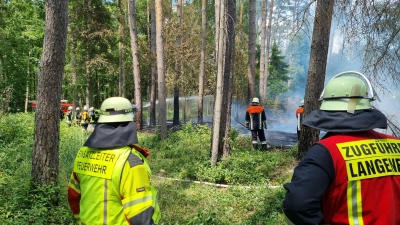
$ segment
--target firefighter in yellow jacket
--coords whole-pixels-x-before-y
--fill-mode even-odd
[[[134,144],[138,142],[136,129],[136,125],[133,121],[134,117],[130,101],[121,97],[112,97],[105,100],[101,106],[101,114],[96,127],[76,156],[73,170],[68,187],[68,199],[70,207],[78,224],[95,225],[99,224],[118,225],[149,225],[158,224],[161,216],[157,200],[157,192],[151,183],[151,172],[146,158],[149,154],[148,150]]]

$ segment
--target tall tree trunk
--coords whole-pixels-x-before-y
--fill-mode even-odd
[[[310,59],[304,101],[304,110],[303,117],[307,116],[309,113],[318,108],[318,100],[323,90],[325,78],[327,58],[328,54],[331,25],[334,4],[334,0],[318,0],[315,14],[313,31],[310,55]],[[297,158],[301,159],[312,145],[319,140],[319,130],[311,128],[305,126],[301,126],[300,139]]]
[[[263,0],[262,3],[262,7],[261,26],[261,30],[260,57],[260,79],[259,90],[259,94],[261,101],[261,105],[265,105],[265,99],[261,99],[263,98],[261,96],[265,95],[266,91],[265,73],[266,67],[266,60],[265,62],[266,54],[266,45],[265,47],[266,41],[266,31],[267,27],[266,23],[267,11],[267,0]]]
[[[181,70],[181,65],[179,57],[176,58],[175,66],[175,70],[174,89],[174,99],[173,103],[174,107],[173,118],[173,124],[174,126],[179,125],[179,81]],[[183,4],[183,0],[178,0],[177,8],[178,26],[178,30],[181,30],[182,20]],[[175,56],[179,55],[181,42],[181,35],[179,31],[177,33],[176,42],[176,46],[177,44],[176,51],[179,53]]]
[[[256,43],[255,45],[256,37],[256,0],[249,0],[250,7],[249,10],[249,34],[248,55],[248,83],[249,85],[248,96],[249,102],[253,97],[254,99],[256,93],[255,88],[255,67],[256,47]]]
[[[37,104],[35,117],[34,138],[34,144],[33,148],[31,176],[35,184],[41,185],[46,184],[50,184],[58,181],[59,161],[59,145],[60,131],[59,106],[61,98],[62,84],[64,70],[67,34],[68,12],[68,0],[46,0],[45,8],[46,12],[45,27],[42,57],[40,63],[40,73],[37,94]]]
[[[74,112],[77,106],[78,106],[78,102],[77,83],[76,85],[77,79],[77,72],[75,54],[75,43],[73,38],[71,38],[71,52],[71,65],[72,81],[73,91],[72,89],[73,95],[73,108]]]
[[[119,94],[120,97],[125,97],[125,83],[126,77],[125,68],[123,62],[123,56],[124,58],[126,48],[123,41],[125,25],[125,16],[123,8],[123,5],[121,0],[118,1],[119,11],[119,27],[118,31],[119,37],[119,41],[118,45],[119,49]]]
[[[28,110],[29,96],[29,84],[31,79],[30,78],[30,54],[31,54],[29,50],[28,55],[28,68],[27,73],[26,86],[25,103],[24,111],[26,114]]]
[[[216,0],[213,2],[215,2],[214,6],[215,12],[215,27],[216,31],[215,36],[215,51],[214,49],[215,55],[215,61],[217,65],[218,63],[218,55],[219,49],[218,42],[219,44],[220,24],[220,15],[219,15],[221,10],[220,9],[221,0]]]
[[[85,66],[86,74],[86,92],[84,104],[85,105],[89,106],[90,104],[90,86],[91,80],[90,63],[89,48],[87,48],[86,59],[86,68]]]
[[[163,17],[162,4],[162,0],[155,0],[156,24],[156,31],[157,29],[156,38],[157,61],[158,83],[158,122],[160,129],[160,137],[163,141],[167,137],[166,116],[166,95],[165,72],[164,51],[163,28],[163,24],[164,22]]]
[[[217,1],[220,9],[218,22],[220,22],[218,30],[216,30],[218,37],[219,37],[218,42],[217,75],[216,86],[214,106],[214,111],[212,129],[211,157],[211,166],[216,166],[219,159],[221,155],[220,154],[221,152],[220,143],[222,143],[221,128],[221,123],[223,98],[223,83],[224,69],[225,43],[224,45],[226,39],[225,34],[225,4],[226,0],[218,0],[214,3],[217,5]]]
[[[206,45],[206,21],[207,23],[206,16],[206,0],[202,0],[202,38],[201,55],[200,64],[199,85],[198,106],[198,123],[201,124],[203,123],[203,104],[204,86],[205,66]]]
[[[90,31],[91,29],[90,24],[91,23],[87,22],[86,27],[86,62],[85,66],[86,74],[86,90],[85,101],[84,105],[90,106],[91,104],[91,90],[90,86],[91,82],[91,77],[90,62],[91,58],[90,54],[90,38],[88,34],[92,31]],[[86,1],[87,12],[91,11],[92,10],[91,5],[91,1]]]
[[[260,103],[264,105],[266,105],[267,101],[267,93],[269,72],[268,68],[269,66],[269,57],[270,47],[272,32],[272,19],[274,3],[274,0],[270,0],[269,12],[268,19],[267,31],[266,50],[265,61],[264,66],[265,64],[264,74],[262,75],[264,78],[264,83],[265,89],[263,93],[260,92]]]
[[[156,101],[157,79],[157,70],[156,57],[156,24],[155,15],[156,17],[155,8],[155,0],[151,0],[152,4],[151,9],[151,16],[152,14],[151,21],[151,54],[153,59],[154,59],[152,64],[151,65],[151,81],[150,102],[149,109],[150,119],[150,127],[154,127],[156,124]]]
[[[225,111],[221,116],[222,117],[224,121],[222,124],[224,132],[223,144],[222,149],[222,157],[226,157],[230,156],[230,142],[231,116],[232,96],[232,92],[234,69],[235,43],[235,39],[236,5],[236,0],[227,0],[227,8],[226,10],[227,14],[226,18],[227,30],[226,53],[224,73],[224,89],[223,87],[224,98],[223,103]],[[227,115],[223,117],[222,115]]]
[[[239,28],[242,28],[243,22],[243,18],[244,4],[246,0],[240,0],[240,8],[239,23]]]
[[[139,62],[138,41],[137,35],[136,18],[135,4],[135,0],[128,0],[129,23],[130,31],[131,45],[132,53],[133,69],[134,79],[134,83],[135,103],[137,108],[136,117],[136,124],[137,130],[141,130],[142,126],[142,107],[141,84],[141,79]]]

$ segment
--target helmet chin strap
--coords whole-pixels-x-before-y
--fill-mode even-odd
[[[354,84],[351,91],[349,98],[350,96],[348,104],[347,112],[353,115],[356,108],[357,101],[360,99],[356,98],[352,98],[352,96],[360,96],[361,85],[357,84]]]

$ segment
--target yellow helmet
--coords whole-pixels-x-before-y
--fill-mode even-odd
[[[370,83],[366,77],[362,74],[357,72],[350,71],[341,73],[335,76],[330,80],[328,82],[324,90],[321,95],[320,100],[322,102],[320,110],[331,111],[346,111],[353,114],[355,110],[372,109],[370,102],[374,100],[374,92]]]
[[[100,108],[101,111],[98,123],[103,123],[124,122],[128,122],[133,121],[134,117],[132,106],[131,102],[127,99],[122,97],[111,97],[104,100]]]

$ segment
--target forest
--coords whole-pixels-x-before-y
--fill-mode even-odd
[[[68,165],[63,165],[60,156],[67,154],[65,144],[70,134],[58,117],[61,102],[71,103],[73,108],[85,106],[99,108],[104,98],[120,96],[134,101],[137,106],[136,122],[139,134],[146,126],[157,131],[146,143],[151,147],[156,142],[168,142],[172,135],[166,124],[184,129],[187,123],[195,122],[206,131],[210,139],[204,150],[211,154],[201,159],[202,175],[187,167],[170,175],[185,179],[198,180],[220,183],[243,183],[239,178],[242,174],[227,174],[225,160],[235,160],[235,151],[244,152],[250,142],[247,136],[232,139],[238,128],[226,126],[235,123],[233,114],[247,106],[253,97],[260,97],[260,102],[267,110],[270,129],[291,130],[295,125],[282,123],[295,115],[293,110],[305,99],[305,116],[318,107],[318,100],[326,82],[335,75],[344,71],[359,71],[367,76],[380,96],[374,107],[382,110],[390,120],[392,134],[398,132],[399,87],[400,37],[399,3],[395,1],[301,0],[276,1],[272,0],[105,0],[78,1],[73,0],[0,0],[0,120],[2,124],[13,123],[20,114],[27,121],[33,120],[25,136],[17,136],[19,123],[15,122],[15,130],[2,127],[0,157],[10,156],[27,167],[17,171],[10,163],[0,163],[0,184],[15,178],[34,180],[15,192],[27,191],[23,196],[27,197],[44,190],[35,185],[50,185],[51,191],[58,192],[66,185],[62,173],[69,173]],[[303,156],[318,137],[319,130],[303,128],[301,142],[288,152],[292,165]],[[218,217],[208,210],[206,214],[191,215],[187,218],[180,218],[179,222],[186,224],[224,224],[233,218],[220,217],[221,221],[212,221]],[[278,179],[272,166],[256,172],[262,176],[268,173],[273,183],[280,185],[289,179],[287,174]],[[0,206],[1,218],[11,221],[24,213],[12,214],[13,206]],[[26,152],[22,156],[6,149],[21,141]],[[241,224],[266,224],[266,219],[234,218],[237,225],[243,219],[248,221]],[[277,207],[265,213],[277,218],[271,224],[282,222],[282,215]],[[43,197],[43,211],[59,203],[60,199],[47,199]],[[85,133],[72,144],[75,150],[68,149],[69,157],[76,153]],[[47,222],[31,220],[33,224],[58,224],[52,216]],[[35,202],[23,202],[26,210],[31,210]],[[282,166],[281,156],[277,156],[276,166]],[[282,193],[278,192],[273,201],[279,201]],[[200,126],[212,122],[211,129]],[[13,199],[16,208],[21,202],[17,199]],[[168,225],[178,218],[169,218]],[[67,211],[66,207],[61,205],[60,211]],[[169,148],[165,146],[156,147],[164,150]],[[11,182],[7,187],[16,188]],[[34,211],[28,214],[34,217]],[[63,221],[72,221],[70,217]],[[31,177],[26,177],[27,170]]]

